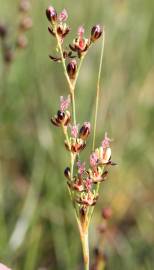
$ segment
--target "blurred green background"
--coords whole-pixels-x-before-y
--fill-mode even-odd
[[[67,84],[65,84],[61,65],[53,63],[48,59],[48,54],[55,51],[55,44],[47,30],[48,22],[45,15],[45,10],[51,3],[59,12],[65,7],[69,14],[69,23],[72,29],[68,39],[70,41],[74,38],[79,25],[85,25],[87,37],[92,26],[98,23],[105,25],[106,32],[105,55],[103,65],[103,94],[101,94],[97,138],[98,146],[104,136],[105,130],[114,140],[112,147],[112,157],[119,165],[112,169],[108,181],[102,184],[100,197],[94,213],[90,230],[90,238],[91,260],[93,256],[93,249],[98,243],[100,237],[97,232],[97,226],[102,222],[101,213],[102,207],[111,206],[113,210],[113,215],[109,225],[110,237],[104,236],[104,250],[108,258],[106,269],[113,270],[154,270],[154,184],[153,180],[154,170],[154,97],[153,87],[154,83],[154,0],[97,0],[93,1],[83,0],[73,1],[69,0],[63,1],[33,1],[30,14],[33,21],[33,27],[27,34],[29,41],[28,47],[18,53],[10,68],[6,69],[0,55],[0,261],[8,265],[15,270],[35,270],[82,269],[82,257],[79,236],[73,211],[66,188],[66,181],[63,175],[63,170],[67,166],[68,156],[63,145],[63,137],[59,129],[54,128],[50,123],[50,118],[58,109],[60,95],[67,95]],[[83,65],[76,91],[77,117],[79,123],[90,120],[94,110],[95,93],[101,42],[98,42],[90,51]],[[0,0],[0,22],[5,22],[10,29],[10,36],[13,36],[19,18],[18,7],[19,1],[13,0]],[[89,141],[89,152],[91,148],[91,141]]]

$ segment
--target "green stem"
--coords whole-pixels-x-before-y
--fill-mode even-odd
[[[95,147],[96,133],[97,124],[98,112],[98,106],[100,94],[100,86],[101,74],[102,68],[103,58],[104,52],[105,36],[105,30],[103,36],[102,40],[102,44],[101,55],[99,69],[97,82],[96,95],[96,101],[95,110],[94,125],[93,138],[92,149],[94,152]]]

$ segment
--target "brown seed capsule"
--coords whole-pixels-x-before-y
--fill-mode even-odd
[[[14,56],[13,52],[11,48],[6,48],[4,55],[4,59],[5,63],[9,64],[10,63],[13,61]]]
[[[20,28],[25,31],[26,30],[30,29],[32,26],[32,19],[30,17],[27,17],[23,18],[20,24]]]
[[[99,39],[102,33],[102,29],[101,29],[100,25],[97,25],[93,27],[91,31],[91,41],[94,42],[98,39]]]
[[[108,220],[109,219],[111,218],[112,214],[112,209],[109,207],[107,207],[103,209],[102,212],[102,216],[103,218]]]
[[[88,137],[90,133],[90,123],[86,122],[85,122],[81,128],[79,132],[79,137],[84,140],[86,140]]]
[[[5,37],[7,33],[7,29],[5,25],[1,24],[0,25],[0,38],[3,38],[1,39],[5,38]]]
[[[70,32],[70,28],[65,24],[61,25],[58,25],[57,30],[57,34],[62,38],[60,39],[64,39],[65,36]]]
[[[22,12],[27,12],[30,8],[30,2],[27,0],[21,0],[19,7],[19,10]]]
[[[23,49],[27,47],[28,43],[28,41],[25,35],[20,35],[17,40],[17,44],[18,48],[19,48]]]
[[[77,63],[75,59],[71,61],[70,61],[67,66],[67,72],[69,76],[69,78],[73,80],[74,78],[75,80],[75,76],[77,71]]]
[[[52,125],[53,124],[58,127],[63,126],[67,126],[70,121],[71,117],[70,112],[68,111],[64,112],[59,110],[57,113],[58,114],[51,118]]]
[[[46,8],[46,15],[49,21],[52,23],[56,22],[57,18],[57,13],[55,9],[51,6],[50,7],[49,6],[47,10]]]
[[[71,174],[70,169],[71,168],[67,167],[64,172],[65,177],[69,180],[71,179]]]

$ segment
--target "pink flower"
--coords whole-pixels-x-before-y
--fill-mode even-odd
[[[92,153],[90,156],[90,163],[91,167],[95,167],[96,166],[98,161],[98,157],[97,153],[93,152],[95,153]]]
[[[88,129],[90,133],[91,127],[91,126],[90,122],[84,122],[84,123],[85,128],[89,128]]]
[[[71,126],[70,124],[71,132],[72,137],[77,138],[78,134],[79,124],[75,125],[73,125]]]
[[[4,265],[0,263],[0,270],[11,270],[11,269]]]
[[[85,186],[88,191],[90,191],[92,186],[92,180],[89,178],[87,178],[85,182]]]
[[[60,110],[63,112],[68,109],[69,106],[71,101],[70,99],[70,95],[67,95],[69,96],[65,99],[62,95],[60,98]]]
[[[107,133],[105,133],[105,137],[103,141],[102,140],[102,145],[103,149],[109,148],[110,146],[111,139],[107,136]]]
[[[67,20],[68,18],[68,14],[66,10],[67,9],[63,9],[61,13],[59,14],[58,19],[60,22],[63,22]]]
[[[78,35],[81,39],[83,36],[85,31],[83,26],[80,26],[78,29]]]
[[[81,163],[79,160],[77,163],[78,171],[78,173],[81,174],[85,171],[85,162]]]

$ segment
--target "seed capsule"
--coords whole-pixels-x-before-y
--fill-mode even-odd
[[[4,55],[4,59],[5,63],[9,64],[10,63],[13,61],[14,57],[14,56],[13,52],[11,48],[6,48]]]
[[[0,25],[0,38],[5,38],[7,33],[7,29],[5,25],[1,24]]]
[[[64,172],[65,177],[69,180],[71,180],[71,174],[70,169],[71,168],[67,167]]]
[[[107,208],[104,208],[102,212],[102,216],[103,218],[108,220],[109,219],[111,218],[112,214],[112,209],[109,207],[105,207]]]
[[[91,41],[94,42],[98,39],[99,39],[102,33],[102,29],[101,29],[100,25],[97,25],[93,27],[91,31]]]
[[[28,0],[21,0],[19,7],[19,10],[22,12],[27,12],[30,8],[30,4]]]
[[[53,124],[58,127],[63,126],[67,126],[70,121],[71,117],[70,112],[68,111],[64,112],[59,110],[57,113],[58,114],[51,118],[52,125]]]
[[[18,48],[19,48],[23,49],[27,47],[28,43],[28,41],[25,35],[20,35],[17,40],[17,44]]]
[[[47,10],[46,8],[46,15],[48,19],[51,23],[54,23],[57,19],[57,13],[55,9],[51,6],[50,7],[49,6]]]
[[[69,62],[67,66],[67,71],[70,79],[73,79],[71,80],[75,79],[75,77],[77,70],[77,64],[76,60],[73,60]]]
[[[20,24],[20,28],[25,31],[26,30],[30,29],[31,28],[33,23],[32,24],[32,19],[30,17],[27,17],[23,18],[23,19]]]
[[[85,122],[81,128],[79,132],[79,137],[84,140],[86,140],[88,137],[90,133],[90,123],[86,122]]]

